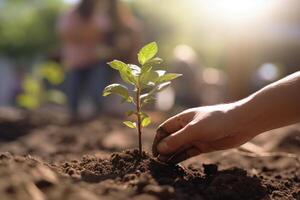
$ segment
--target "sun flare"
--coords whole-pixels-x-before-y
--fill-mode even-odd
[[[223,21],[221,22],[228,23],[234,25],[238,25],[242,23],[246,23],[255,20],[260,19],[269,12],[272,5],[272,1],[266,0],[203,0],[198,2],[202,8],[203,14],[212,20]]]

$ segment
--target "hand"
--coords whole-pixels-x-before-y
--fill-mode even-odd
[[[158,156],[158,159],[165,162],[178,163],[191,157],[204,153],[236,147],[246,142],[256,136],[250,132],[242,132],[243,127],[238,123],[243,120],[243,116],[238,116],[235,111],[236,105],[232,104],[225,104],[223,105],[200,107],[186,110],[172,117],[159,126],[154,140],[152,149],[154,156]]]
[[[257,135],[266,131],[292,124],[300,121],[300,93],[298,92],[300,88],[300,71],[271,84],[263,88],[257,92],[239,101],[233,103],[221,105],[195,108],[187,110],[169,119],[160,126],[157,131],[152,148],[154,156],[158,156],[158,159],[166,162],[177,163],[196,155],[218,150],[222,150],[239,146]]]

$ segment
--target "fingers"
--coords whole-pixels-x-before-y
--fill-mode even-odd
[[[189,144],[185,144],[185,145],[178,149],[177,152],[176,152],[172,154],[167,155],[161,154],[158,155],[158,159],[165,162],[170,159],[170,158],[175,156],[184,151],[186,151],[186,150],[191,148],[192,146]]]
[[[233,136],[235,137],[228,137],[214,141],[210,142],[198,142],[194,143],[192,147],[186,148],[183,150],[179,151],[174,154],[170,156],[162,155],[158,157],[159,160],[172,164],[176,164],[195,156],[199,155],[203,153],[207,153],[220,150],[223,150],[236,147],[239,146],[248,140],[249,139]]]
[[[174,116],[170,118],[160,125],[155,136],[152,146],[152,150],[153,156],[158,156],[159,153],[157,149],[157,146],[160,141],[168,136],[173,133],[181,129],[187,125],[192,118],[192,117],[191,113],[181,113],[179,114]]]
[[[170,118],[160,125],[159,127],[166,131],[167,133],[171,134],[181,129],[187,125],[192,119],[193,117],[193,113],[187,112],[182,112]]]
[[[154,157],[158,156],[157,145],[161,140],[169,135],[162,127],[159,127],[157,130],[157,132],[154,139],[152,146],[152,152],[153,156],[156,156]]]
[[[158,159],[164,162],[166,162],[172,164],[176,164],[192,157],[203,153],[207,153],[220,150],[223,150],[236,147],[246,142],[250,139],[252,139],[247,136],[243,135],[244,136],[237,135],[233,136],[230,136],[220,139],[208,142],[190,142],[190,145],[186,145],[186,144],[178,149],[175,153],[166,155],[162,154],[159,155]]]
[[[191,131],[189,126],[187,126],[161,140],[156,147],[159,154],[168,155],[175,154],[173,153],[177,152],[184,147],[190,144],[190,143],[193,139],[194,138],[189,136],[192,134],[189,134]]]
[[[198,142],[194,143],[192,147],[186,148],[173,154],[170,156],[162,155],[158,157],[159,160],[172,164],[176,164],[195,156],[199,155],[202,153],[207,153],[220,150],[223,150],[236,147],[240,145],[245,141],[243,139],[241,142],[240,138],[236,137],[227,137],[225,138],[210,142]]]

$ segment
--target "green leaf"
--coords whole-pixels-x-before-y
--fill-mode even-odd
[[[48,101],[56,104],[63,105],[67,102],[67,98],[65,94],[64,93],[60,91],[55,89],[50,89],[52,90],[47,91],[47,99]]]
[[[153,68],[158,68],[161,64],[163,61],[161,58],[157,57],[156,57],[152,59],[147,62],[143,65],[143,67],[147,66],[151,66]]]
[[[39,67],[39,72],[38,70],[39,75],[40,75],[44,78],[49,81],[49,83],[53,85],[57,85],[61,84],[64,80],[64,72],[61,66],[58,64],[54,62],[48,62],[46,63],[45,63],[40,66]]]
[[[168,87],[171,83],[172,82],[164,82],[166,83],[162,83],[158,85],[149,92],[147,97],[149,97],[163,90]]]
[[[28,93],[33,94],[38,95],[38,94],[43,91],[42,90],[41,84],[38,80],[31,76],[26,76],[26,77],[22,84],[22,89],[23,89],[25,93],[30,94]]]
[[[147,73],[152,69],[152,66],[148,65],[144,65],[141,70],[141,72],[142,74]]]
[[[128,89],[127,87],[120,84],[115,84],[117,83],[113,84],[112,84],[106,87],[103,91],[103,96],[107,96],[111,94],[116,94],[122,97],[125,101],[130,102],[131,102],[132,97],[131,99],[129,95]]]
[[[158,82],[159,79],[165,75],[166,71],[164,70],[156,70],[154,71],[150,70],[149,72],[142,74],[140,79],[142,84],[143,84],[147,86],[155,86],[156,83],[161,83],[163,82]]]
[[[134,101],[133,97],[130,96],[126,99],[122,98],[121,103],[127,102],[128,103],[134,103]]]
[[[182,74],[172,73],[169,73],[165,74],[159,77],[157,81],[155,82],[160,83],[167,82],[175,79],[181,76],[182,76]]]
[[[157,57],[156,57],[152,59],[143,65],[141,69],[142,69],[142,73],[148,72],[152,69],[157,69],[159,66],[163,61],[161,58]]]
[[[149,92],[150,93],[146,93],[142,95],[141,94],[141,98],[140,96],[142,102],[142,106],[146,105],[147,104],[151,104],[156,102],[156,98],[154,96],[155,93],[157,93],[157,88],[154,88],[154,89]]]
[[[122,70],[123,68],[127,68],[128,67],[127,64],[121,61],[117,60],[114,60],[108,63],[108,65],[109,65],[114,69],[118,70]]]
[[[141,116],[141,120],[142,119],[149,117],[145,112],[139,112],[139,115]]]
[[[145,93],[145,94],[140,95],[140,99],[142,100],[148,97],[149,95],[149,93]]]
[[[156,92],[159,92],[163,90],[168,87],[171,83],[170,81],[168,82],[166,82],[158,85],[156,89]]]
[[[163,90],[169,86],[171,82],[170,81],[168,82],[162,83],[158,85],[157,85],[151,90],[147,93],[140,96],[141,100],[143,101],[148,98],[150,99],[149,100],[150,102],[153,100],[150,100],[152,98],[154,98],[153,95]]]
[[[157,42],[152,42],[146,45],[139,51],[138,56],[138,60],[141,65],[143,65],[153,58],[157,53],[158,51],[158,47],[156,43]]]
[[[124,121],[123,124],[124,124],[128,127],[133,129],[136,128],[136,122],[126,121]]]
[[[147,86],[154,86],[156,82],[159,77],[159,73],[158,75],[157,71],[153,71],[152,70],[148,71],[148,72],[141,75],[140,79],[141,83]]]
[[[151,118],[149,117],[147,117],[143,119],[141,123],[142,127],[148,127],[146,126],[150,125],[151,121]]]
[[[139,76],[141,72],[141,68],[139,66],[132,64],[130,64],[128,65],[131,70],[133,75],[135,76]]]
[[[123,62],[118,60],[113,60],[113,61],[108,63],[112,68],[118,70],[123,81],[129,84],[135,85],[137,83],[134,71],[132,70],[130,66]]]
[[[127,69],[120,70],[119,72],[121,77],[123,81],[129,84],[135,85],[136,84],[136,80],[130,69],[127,68]]]
[[[143,104],[150,104],[155,103],[156,100],[157,99],[152,96],[149,96],[143,100]]]
[[[158,75],[160,77],[166,74],[166,71],[164,70],[156,70],[156,72]]]
[[[30,110],[38,108],[41,104],[40,99],[33,95],[29,94],[21,94],[19,95],[18,95],[16,100],[18,105],[22,107]]]

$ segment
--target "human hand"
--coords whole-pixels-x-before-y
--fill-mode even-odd
[[[241,145],[255,136],[251,131],[245,132],[244,133],[242,124],[243,116],[239,116],[235,111],[237,106],[233,104],[223,104],[225,105],[210,106],[194,108],[186,110],[172,117],[159,126],[152,147],[153,155],[158,157],[159,160],[171,163],[178,163],[191,157],[204,153],[236,147]]]

